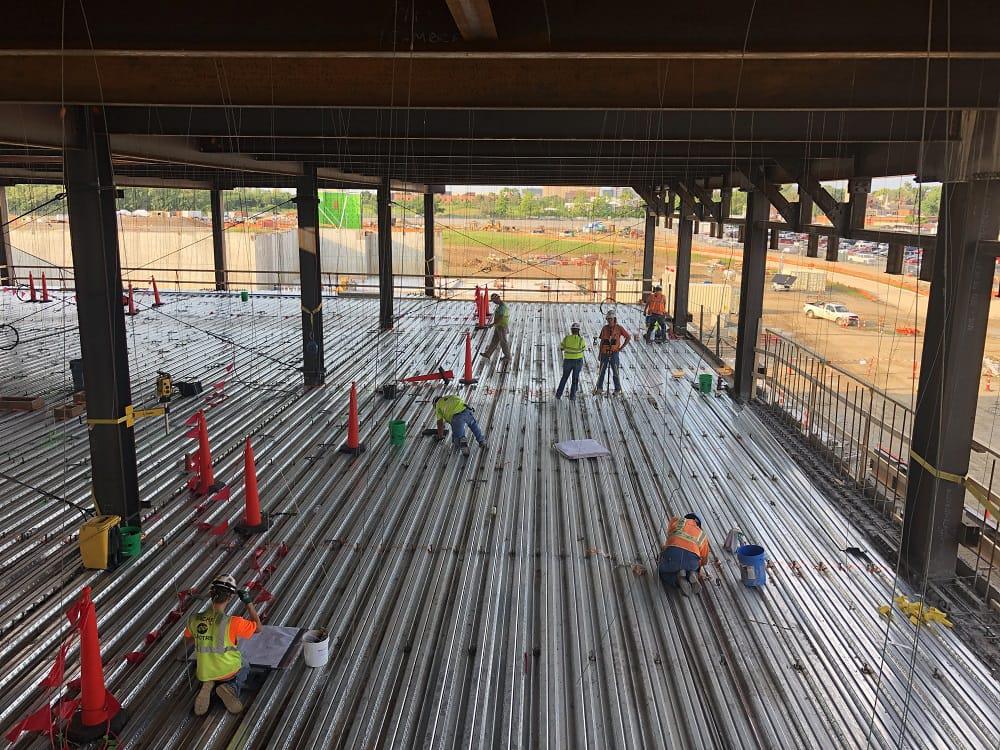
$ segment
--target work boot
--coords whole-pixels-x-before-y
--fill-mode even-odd
[[[695,595],[700,594],[702,586],[699,580],[697,578],[690,580],[691,593]]]
[[[487,441],[488,440],[484,439],[480,441],[478,441],[478,445],[482,448],[486,448],[487,446]]]
[[[243,705],[232,686],[227,683],[218,686],[215,690],[216,694],[222,701],[228,711],[233,714],[241,713],[243,709]]]
[[[467,457],[470,455],[470,451],[469,446],[467,440],[463,439],[460,444],[460,449],[463,455]]]
[[[194,707],[194,714],[197,716],[204,716],[208,711],[212,693],[215,683],[211,681],[201,683],[201,687],[195,698]]]
[[[684,596],[691,596],[693,592],[691,582],[685,577],[679,575],[678,582],[680,593]]]

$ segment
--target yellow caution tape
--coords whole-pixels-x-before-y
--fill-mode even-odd
[[[910,456],[929,473],[935,477],[943,480],[961,485],[975,497],[987,510],[995,518],[1000,517],[1000,507],[994,499],[993,495],[986,490],[981,484],[970,477],[940,470],[934,467],[920,455],[911,449]]]
[[[897,595],[893,600],[896,605],[912,624],[918,627],[925,624],[936,623],[948,628],[952,628],[953,624],[944,612],[936,608],[920,602],[910,601],[905,595]],[[880,605],[878,609],[879,615],[887,619],[891,619],[891,605]]]
[[[962,475],[957,474],[940,470],[934,467],[921,456],[911,449],[910,456],[927,471],[937,478],[958,484],[964,485],[966,477]]]
[[[124,416],[117,418],[105,419],[88,417],[87,422],[88,425],[115,425],[124,424],[128,427],[133,427],[136,420],[141,418],[164,415],[165,409],[161,407],[150,409],[135,410],[131,405],[126,405]]]

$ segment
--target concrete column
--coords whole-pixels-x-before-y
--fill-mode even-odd
[[[685,216],[683,204],[677,225],[677,261],[675,278],[676,282],[675,286],[673,315],[674,319],[674,330],[679,334],[685,333],[688,320],[688,309],[693,221]]]
[[[215,287],[217,291],[228,291],[228,281],[226,259],[224,227],[224,202],[222,190],[212,189],[210,195],[210,201],[213,247],[215,279]]]
[[[380,308],[379,321],[381,330],[387,330],[392,329],[394,324],[393,299],[392,237],[391,230],[391,188],[389,178],[385,177],[380,184],[377,193],[378,238],[379,264],[379,288]]]
[[[116,214],[116,196],[108,137],[102,113],[88,107],[69,107],[65,120],[67,129],[76,135],[70,142],[80,143],[79,147],[64,149],[63,159],[76,293],[76,304],[86,390],[91,479],[95,499],[102,514],[118,515],[129,525],[140,525],[140,511],[134,428],[122,419],[132,404]]]
[[[933,276],[929,296],[916,409],[912,433],[901,550],[908,571],[914,581],[950,579],[954,577],[966,491],[961,484],[936,474],[943,472],[963,478],[968,471],[996,257],[982,241],[995,240],[1000,232],[1000,181],[981,181],[943,184]]]
[[[434,215],[434,195],[427,192],[424,196],[424,248],[425,270],[425,295],[430,298],[435,296],[434,282],[435,278]]]
[[[747,220],[744,242],[736,354],[734,373],[734,396],[738,401],[745,402],[751,397],[756,371],[756,348],[760,319],[762,315],[767,249],[767,224],[769,216],[770,204],[762,192],[755,190],[747,194]]]
[[[298,179],[296,199],[298,221],[299,265],[303,344],[303,365],[304,385],[309,386],[321,385],[325,379],[323,339],[321,262],[319,228],[319,199],[315,165],[306,165],[303,176]]]

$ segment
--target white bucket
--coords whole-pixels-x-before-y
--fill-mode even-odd
[[[328,659],[328,632],[324,629],[308,630],[302,637],[303,651],[303,656],[306,666],[314,668],[326,666]]]

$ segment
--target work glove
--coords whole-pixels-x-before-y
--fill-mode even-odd
[[[239,590],[238,595],[241,601],[245,604],[250,604],[252,596],[248,590]]]

